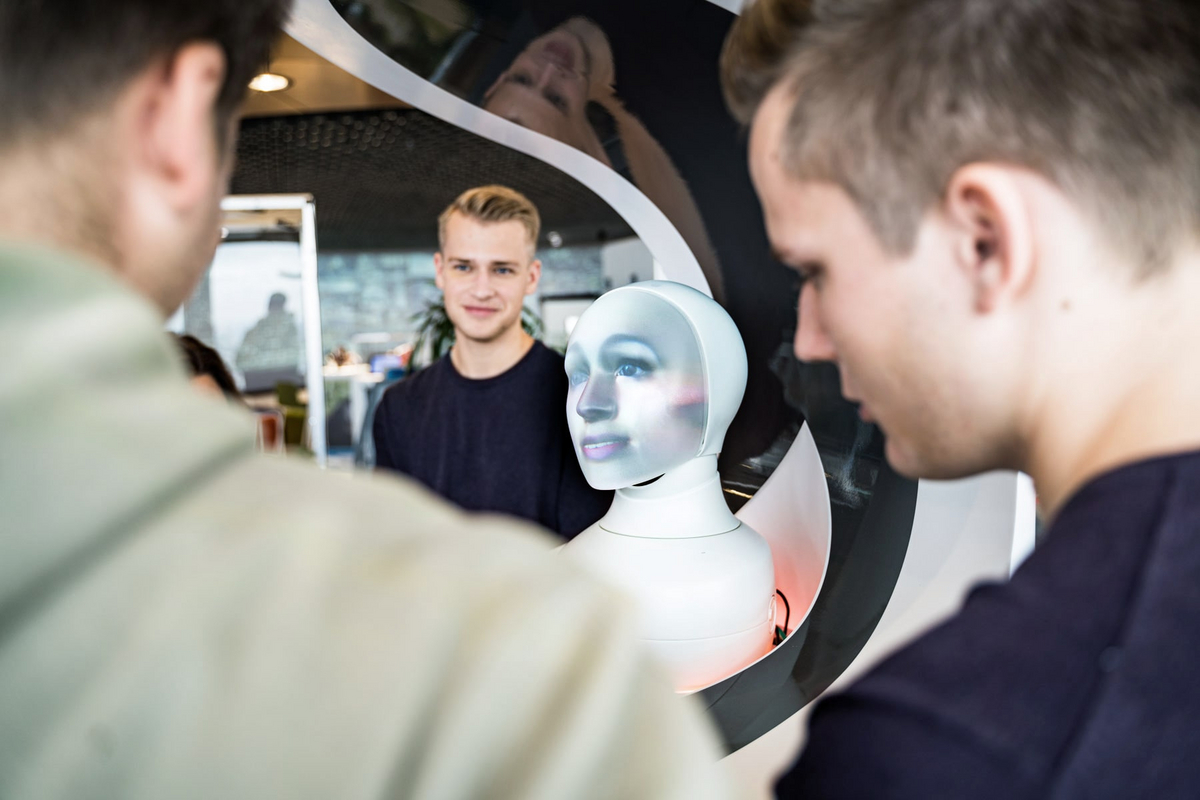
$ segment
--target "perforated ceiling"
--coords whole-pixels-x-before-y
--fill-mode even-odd
[[[242,124],[232,191],[238,194],[307,192],[314,195],[317,207],[318,245],[321,250],[434,248],[436,244],[436,217],[463,190],[486,183],[502,183],[526,194],[538,207],[543,219],[542,246],[549,232],[558,232],[566,244],[593,242],[633,235],[629,227],[604,201],[573,178],[549,165],[411,109],[245,119]]]

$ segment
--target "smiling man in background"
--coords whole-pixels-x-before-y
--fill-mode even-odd
[[[0,378],[0,798],[27,800],[174,800],[274,798],[724,798],[715,739],[695,702],[677,697],[636,642],[633,615],[620,599],[579,573],[531,526],[465,516],[410,482],[370,476],[334,478],[305,463],[255,456],[250,416],[190,387],[163,324],[199,281],[219,241],[219,206],[232,166],[238,104],[251,77],[266,59],[289,5],[285,0],[25,0],[0,3],[0,337],[8,349]]]
[[[795,350],[800,360],[836,362],[845,394],[885,430],[887,460],[906,476],[945,479],[1005,468],[1030,472],[1052,522],[1044,541],[1007,584],[976,589],[957,616],[886,660],[860,681],[816,706],[805,752],[778,789],[781,798],[972,798],[976,799],[1195,798],[1200,779],[1200,687],[1195,672],[1200,653],[1200,238],[1200,5],[1192,0],[917,0],[815,4],[793,0],[758,0],[747,8],[727,43],[723,76],[731,106],[751,128],[749,165],[775,251],[802,276]]]
[[[439,250],[434,257],[437,286],[443,290],[446,312],[455,329],[455,344],[446,356],[386,392],[373,420],[377,467],[410,475],[464,509],[499,512],[534,521],[569,539],[600,518],[611,504],[612,493],[594,490],[586,483],[573,450],[566,422],[567,381],[561,356],[534,339],[520,325],[524,299],[536,291],[542,268],[535,256],[540,220],[537,209],[522,193],[494,184],[465,191],[439,217]]]

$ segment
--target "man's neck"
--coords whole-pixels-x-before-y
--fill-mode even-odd
[[[1024,469],[1033,476],[1042,505],[1052,517],[1080,487],[1107,471],[1148,458],[1200,449],[1200,373],[1192,357],[1200,337],[1200,315],[1193,310],[1200,301],[1200,253],[1183,263],[1173,264],[1169,274],[1149,279],[1145,285],[1132,288],[1123,303],[1130,314],[1092,325],[1090,337],[1048,383],[1045,400],[1034,412]]]
[[[535,340],[518,325],[496,338],[485,342],[473,340],[459,334],[450,352],[451,361],[457,372],[464,377],[477,380],[490,378],[504,373],[517,364],[533,347]]]
[[[19,147],[4,153],[0,163],[0,238],[36,244],[69,253],[119,273],[120,258],[114,247],[114,197],[97,189],[103,182],[95,173],[99,167],[83,158],[87,146],[69,141],[56,141],[48,143]],[[107,154],[107,150],[92,147],[92,152]]]

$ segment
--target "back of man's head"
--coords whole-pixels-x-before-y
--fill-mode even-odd
[[[0,224],[0,237],[34,241],[85,256],[109,268],[168,314],[184,300],[210,260],[219,238],[219,198],[228,189],[234,118],[250,77],[267,59],[292,0],[17,0],[0,3]]]
[[[921,216],[938,201],[954,171],[967,163],[986,161],[1024,166],[1050,179],[1086,209],[1116,247],[1148,274],[1165,264],[1178,243],[1195,235],[1200,227],[1200,6],[1189,0],[909,0],[819,4],[811,17],[809,0],[758,0],[745,10],[723,56],[723,80],[732,109],[746,122],[771,86],[783,81],[795,92],[795,106],[784,134],[783,163],[796,179],[831,181],[847,191],[890,251],[910,251]]]
[[[153,61],[197,40],[219,43],[227,64],[216,108],[218,131],[223,131],[245,94],[246,84],[266,59],[290,6],[290,0],[35,0],[16,0],[0,4],[0,109],[0,153],[27,137],[46,138],[71,129],[79,120],[108,106],[133,76]]]
[[[455,213],[482,223],[496,223],[512,221],[520,222],[526,230],[532,258],[540,231],[540,215],[535,205],[522,193],[501,185],[488,185],[470,189],[459,195],[439,216],[439,249],[445,249],[447,223]]]

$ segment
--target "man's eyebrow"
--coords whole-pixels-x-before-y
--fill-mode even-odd
[[[820,264],[822,259],[802,249],[787,248],[771,245],[770,251],[773,258],[778,262],[790,269],[798,270],[808,265]]]
[[[469,257],[446,255],[445,259],[447,263],[458,264],[467,264],[473,266],[483,263],[489,268],[502,267],[508,267],[515,268],[519,266],[518,262],[503,260],[486,260],[482,262],[476,259]]]

